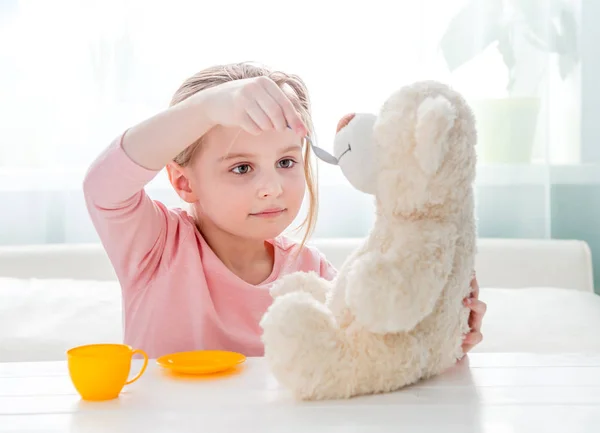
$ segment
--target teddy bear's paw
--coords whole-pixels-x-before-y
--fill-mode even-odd
[[[335,319],[325,305],[315,300],[310,294],[303,292],[294,292],[277,298],[265,314],[260,324],[263,330],[262,338],[265,349],[265,358],[277,380],[292,391],[296,398],[308,400],[330,397],[335,394],[341,397],[348,393],[348,380],[342,379],[340,369],[344,370],[344,374],[348,374],[349,368],[339,363],[344,357],[342,351],[344,347]]]
[[[325,302],[327,294],[329,290],[330,283],[326,280],[322,278],[316,273],[311,271],[312,272],[294,272],[283,277],[278,280],[271,286],[270,293],[273,298],[277,298],[289,293],[298,292],[302,292],[310,294],[317,300],[321,302]]]
[[[319,344],[323,346],[334,345],[337,325],[333,316],[326,306],[314,299],[311,294],[305,292],[297,291],[277,297],[262,318],[260,325],[263,329],[263,340],[266,346],[264,350],[268,351],[272,347],[289,354],[306,351],[311,345]],[[323,341],[317,341],[320,337]]]

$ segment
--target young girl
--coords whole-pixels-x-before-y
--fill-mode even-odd
[[[277,278],[295,271],[315,271],[328,280],[334,278],[336,271],[319,251],[280,235],[298,215],[306,190],[309,200],[305,239],[311,234],[316,218],[316,186],[305,136],[313,133],[307,88],[299,77],[244,63],[211,67],[187,79],[175,93],[170,107],[124,132],[90,166],[84,182],[84,192],[89,213],[122,287],[124,315],[124,343],[145,350],[152,359],[168,353],[202,349],[217,349],[237,351],[249,356],[261,356],[263,351],[259,321],[272,301],[268,288]],[[189,211],[168,208],[146,195],[143,187],[165,167],[175,192],[190,205]],[[474,279],[471,301],[473,331],[465,337],[465,352],[481,340],[479,331],[484,304],[477,300],[477,285]]]

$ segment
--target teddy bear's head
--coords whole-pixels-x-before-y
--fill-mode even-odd
[[[474,179],[476,158],[475,150],[476,136],[474,118],[470,109],[460,94],[444,84],[432,81],[425,81],[406,86],[391,95],[383,105],[378,116],[362,113],[346,115],[339,123],[334,143],[334,153],[344,174],[355,188],[376,196],[378,209],[389,215],[418,218],[420,214],[434,212],[444,207],[445,203],[456,203],[465,198]]]
[[[337,127],[337,132],[334,141],[334,154],[341,169],[344,175],[355,188],[363,192],[370,194],[375,194],[376,190],[376,178],[375,174],[376,166],[373,138],[374,125],[377,119],[375,115],[368,113],[353,113],[345,116],[340,120]]]

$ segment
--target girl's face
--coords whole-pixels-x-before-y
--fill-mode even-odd
[[[272,239],[282,233],[293,221],[299,212],[305,194],[305,179],[302,154],[302,139],[290,130],[281,132],[271,131],[255,136],[237,128],[227,128],[218,126],[204,136],[203,141],[189,166],[187,175],[189,186],[196,200],[194,204],[201,220],[209,219],[211,224],[233,235],[260,240]]]

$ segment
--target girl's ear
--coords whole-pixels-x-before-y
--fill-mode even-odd
[[[179,197],[188,203],[193,203],[197,202],[197,197],[193,191],[189,179],[188,174],[186,169],[175,162],[172,161],[167,164],[166,168],[169,180]]]

